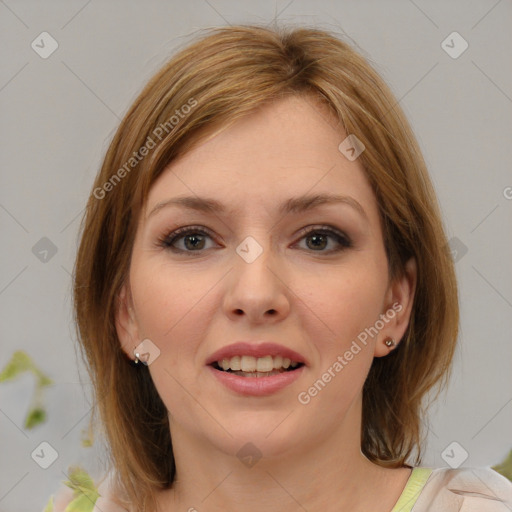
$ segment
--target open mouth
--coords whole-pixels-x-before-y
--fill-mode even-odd
[[[282,373],[294,371],[305,365],[304,363],[293,361],[288,358],[284,358],[280,356],[269,356],[257,358],[252,356],[236,356],[211,363],[212,367],[219,371],[231,373],[238,376],[245,377],[268,377],[281,374]]]

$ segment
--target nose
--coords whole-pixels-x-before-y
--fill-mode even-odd
[[[271,321],[276,322],[280,321],[288,316],[290,309],[289,297],[291,292],[286,282],[286,270],[283,262],[279,261],[269,248],[264,248],[258,244],[260,249],[250,243],[247,245],[241,244],[233,260],[233,270],[229,272],[224,300],[224,312],[233,319],[239,321],[241,316],[254,325]],[[240,249],[249,248],[245,253]]]

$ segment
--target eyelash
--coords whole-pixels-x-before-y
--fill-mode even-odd
[[[342,232],[327,226],[315,226],[311,228],[303,228],[300,232],[300,240],[312,234],[319,234],[332,237],[341,247],[326,251],[322,250],[318,251],[311,250],[311,252],[330,254],[336,253],[352,247],[353,245],[349,237]],[[187,253],[191,254],[195,252],[200,253],[205,251],[205,249],[196,251],[177,249],[173,245],[176,241],[188,235],[193,234],[205,235],[213,238],[212,234],[204,228],[197,226],[188,226],[176,230],[163,237],[158,240],[158,245],[175,253]]]

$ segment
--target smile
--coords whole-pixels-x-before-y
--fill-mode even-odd
[[[245,355],[237,355],[230,358],[224,358],[213,363],[212,366],[217,370],[231,373],[243,377],[268,377],[280,374],[284,372],[293,371],[304,364],[281,356],[273,356],[269,355],[262,357],[257,357]]]
[[[283,345],[267,341],[239,341],[221,348],[210,355],[205,361],[206,367],[216,382],[221,384],[223,388],[228,390],[236,395],[251,396],[270,396],[289,386],[301,376],[309,364],[306,358],[301,354],[290,348]]]

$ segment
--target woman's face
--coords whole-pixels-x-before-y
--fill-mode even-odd
[[[358,159],[351,161],[337,148],[347,136],[313,99],[291,97],[269,105],[206,141],[170,165],[153,185],[135,238],[128,284],[122,294],[128,306],[117,313],[117,329],[125,351],[133,358],[133,348],[146,338],[142,352],[150,352],[149,371],[170,415],[171,435],[198,439],[231,455],[250,441],[265,455],[276,456],[301,447],[306,448],[348,428],[359,435],[362,387],[374,357],[390,353],[383,341],[389,336],[399,340],[405,331],[410,310],[411,283],[406,279],[389,284],[388,269],[376,200]],[[294,370],[266,372],[286,364],[285,357],[299,363]],[[343,197],[338,201],[307,200],[314,196],[325,197],[333,195]],[[209,363],[225,360],[226,372]],[[223,209],[207,209],[206,198]],[[169,201],[186,197],[192,198],[177,205]],[[176,230],[187,227],[190,232],[173,235]],[[237,342],[247,345],[225,349]],[[252,376],[258,368],[264,376]]]

